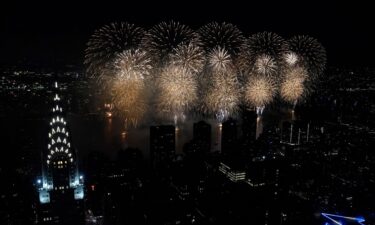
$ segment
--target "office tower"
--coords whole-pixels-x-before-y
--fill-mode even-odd
[[[37,217],[36,222],[40,224],[78,225],[84,224],[84,218],[83,201],[84,195],[83,176],[78,173],[77,155],[75,150],[72,146],[70,139],[70,133],[68,128],[64,110],[62,106],[62,102],[58,83],[55,81],[54,88],[55,92],[53,98],[53,107],[51,110],[51,119],[49,125],[48,142],[47,149],[42,154],[42,174],[41,178],[37,179],[37,187],[39,194],[39,200]]]

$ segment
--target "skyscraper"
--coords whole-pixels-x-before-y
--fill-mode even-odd
[[[175,156],[175,127],[171,125],[164,125],[162,126],[151,126],[150,129],[150,153],[151,159],[153,166],[157,166],[156,167],[162,163],[170,162],[172,161],[174,156]]]
[[[198,121],[200,122],[194,123],[193,128],[193,138],[195,142],[198,146],[202,153],[203,152],[210,152],[211,148],[211,125],[203,121]]]
[[[37,186],[39,194],[39,199],[37,221],[38,224],[80,225],[84,223],[83,198],[84,198],[83,177],[78,173],[77,155],[75,149],[71,146],[70,135],[65,117],[65,113],[63,109],[58,83],[56,81],[54,84],[53,108],[51,110],[51,120],[49,124],[48,142],[47,149],[42,154],[42,174],[41,178],[37,180]]]
[[[222,149],[222,153],[226,155],[232,154],[238,150],[236,145],[237,143],[237,124],[235,120],[233,119],[229,119],[223,123],[222,126]]]

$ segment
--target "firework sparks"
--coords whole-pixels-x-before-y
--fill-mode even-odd
[[[288,53],[284,54],[284,59],[286,63],[290,66],[292,66],[296,65],[299,59],[299,57],[293,52],[286,52]]]
[[[182,67],[191,71],[196,74],[200,73],[204,67],[205,59],[203,50],[200,47],[193,43],[189,43],[187,44],[183,43],[179,45],[173,51],[173,52],[170,57],[171,61],[171,64]]]
[[[237,64],[240,70],[245,71],[249,71],[254,70],[254,67],[258,65],[258,67],[265,71],[264,69],[273,69],[270,71],[278,71],[278,68],[280,68],[283,61],[282,59],[285,54],[288,50],[288,46],[286,41],[280,36],[274,33],[270,32],[261,32],[251,36],[242,47],[241,51],[237,60]],[[259,70],[256,67],[255,70]]]
[[[321,74],[324,70],[326,62],[326,52],[323,46],[315,39],[311,37],[307,36],[296,36],[288,40],[291,51],[295,52],[301,59],[301,66],[307,69],[310,77],[315,77]]]
[[[237,113],[240,100],[240,87],[237,78],[235,74],[227,71],[226,73],[220,72],[215,72],[212,77],[211,81],[204,99],[205,106],[208,114],[214,114],[220,123],[229,117],[233,116]]]
[[[196,78],[190,71],[178,66],[168,65],[163,70],[158,80],[158,90],[159,94],[157,107],[159,108],[160,115],[161,114],[168,117],[168,118],[181,117],[194,105],[197,99],[197,82]]]
[[[244,97],[247,104],[256,107],[264,107],[270,103],[273,99],[276,93],[276,88],[275,84],[272,79],[264,76],[255,76],[250,78],[246,84],[246,85],[244,93]]]
[[[256,72],[266,76],[270,76],[276,73],[278,68],[276,63],[274,59],[271,57],[267,55],[263,55],[259,57],[258,57],[255,62],[255,66],[254,67]]]
[[[147,88],[145,79],[148,75],[152,67],[150,61],[145,52],[137,49],[138,50],[127,50],[121,53],[117,54],[113,67],[113,72],[112,76],[103,78],[103,79],[108,81],[111,85],[111,92],[112,100],[114,104],[116,113],[125,120],[126,124],[136,126],[144,116],[148,108],[147,101]]]
[[[300,100],[306,93],[305,82],[307,78],[307,72],[301,67],[290,68],[286,73],[285,76],[281,84],[280,90],[280,94],[282,98],[286,101],[295,105],[299,99]]]
[[[211,50],[219,47],[227,50],[231,55],[239,52],[242,45],[244,41],[244,37],[239,29],[234,25],[230,23],[222,23],[212,22],[200,28],[198,32],[200,36],[203,46],[207,52],[212,51]]]
[[[84,63],[87,68],[87,73],[91,75],[99,75],[102,71],[115,56],[117,54],[125,50],[138,47],[144,35],[144,30],[138,27],[133,24],[121,22],[122,23],[113,23],[106,25],[95,31],[87,43],[87,47],[85,51],[85,59]]]
[[[208,62],[211,69],[215,72],[225,72],[231,69],[233,69],[232,61],[230,56],[228,52],[224,48],[218,47],[211,51],[208,57]]]
[[[176,48],[182,43],[188,44],[188,43],[197,41],[197,36],[195,32],[187,26],[174,21],[167,22],[162,22],[156,25],[149,30],[145,36],[143,46],[150,52],[150,56],[154,57],[154,61],[157,63],[164,62],[168,62],[168,57],[173,51]]]
[[[124,79],[130,80],[133,79],[144,79],[145,75],[149,75],[149,72],[152,67],[150,63],[151,63],[151,61],[147,56],[146,52],[138,49],[134,50],[127,50],[123,52],[118,54],[114,62],[114,68],[117,72],[116,75]]]
[[[147,96],[147,89],[144,82],[141,80],[134,79],[130,80],[117,79],[113,82],[112,89],[112,100],[113,100],[116,112],[120,117],[124,119],[125,123],[125,127],[131,125],[136,127],[141,119],[142,119],[147,111],[148,106],[147,102],[147,98],[144,97]]]

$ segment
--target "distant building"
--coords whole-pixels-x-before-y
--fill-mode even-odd
[[[236,152],[237,134],[237,123],[234,119],[230,119],[222,123],[222,129],[221,146],[221,150],[223,154],[228,155],[234,153],[235,150]]]
[[[200,122],[194,123],[193,128],[193,138],[195,142],[199,147],[202,152],[209,152],[211,149],[211,125],[203,121],[198,121]]]
[[[37,224],[79,225],[84,223],[84,215],[83,202],[84,194],[83,177],[78,173],[77,155],[75,149],[71,146],[70,135],[64,115],[65,115],[59,93],[59,87],[57,82],[55,82],[55,94],[53,99],[54,105],[51,113],[50,130],[48,134],[48,140],[47,151],[42,158],[42,177],[36,181],[39,194],[39,198],[37,218]]]
[[[228,164],[221,162],[219,166],[219,171],[226,176],[229,180],[233,182],[237,182],[244,181],[246,178],[246,173],[245,171],[241,169],[237,169],[233,168]]]
[[[244,110],[242,116],[242,131],[244,139],[248,141],[254,141],[256,137],[257,121],[257,115],[255,111]]]
[[[168,162],[172,161],[175,156],[175,127],[171,125],[164,125],[160,126],[151,126],[150,129],[150,151],[151,161],[154,167],[164,162]]]

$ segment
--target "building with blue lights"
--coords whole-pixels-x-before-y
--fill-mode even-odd
[[[335,225],[354,224],[352,225],[357,224],[364,225],[365,219],[361,217],[351,217],[339,215],[325,213],[321,213],[322,217],[326,220],[325,225]]]
[[[76,150],[71,146],[70,134],[62,105],[58,82],[55,82],[54,87],[55,92],[53,98],[53,107],[51,110],[51,119],[49,124],[49,128],[47,149],[42,154],[42,176],[37,180],[36,184],[39,196],[37,220],[37,224],[48,224],[75,225],[84,224],[84,214],[83,203],[84,195],[83,176],[79,175]]]

